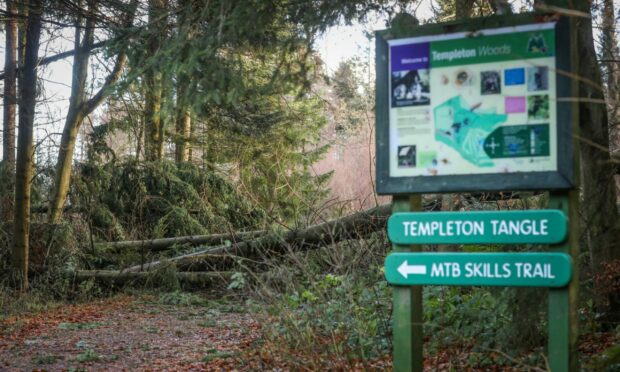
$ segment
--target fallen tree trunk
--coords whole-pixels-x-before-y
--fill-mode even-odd
[[[213,256],[230,255],[247,258],[251,258],[284,253],[291,251],[312,249],[331,244],[344,240],[354,238],[359,239],[384,228],[391,211],[391,204],[387,204],[323,223],[311,226],[306,229],[272,233],[254,239],[232,244],[228,244],[211,247],[196,252],[167,259],[163,262],[174,263],[178,269],[186,269],[196,262]],[[157,261],[146,264],[138,265],[123,270],[123,272],[132,272],[149,271],[160,266],[163,261]]]
[[[146,249],[152,251],[161,251],[178,244],[201,245],[220,245],[228,241],[233,243],[253,238],[266,233],[265,231],[252,231],[226,234],[198,235],[156,239],[144,240],[95,243],[95,248],[116,252],[126,249]]]
[[[78,282],[94,279],[101,283],[123,285],[131,282],[142,283],[146,283],[153,281],[161,280],[161,278],[156,278],[156,274],[152,272],[127,272],[103,270],[80,270],[68,273],[68,275]],[[173,274],[180,283],[195,286],[207,286],[217,282],[221,282],[229,279],[233,273],[231,272],[177,272]]]

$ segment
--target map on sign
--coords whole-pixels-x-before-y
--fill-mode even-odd
[[[389,112],[390,176],[397,177],[557,171],[557,118],[555,67],[555,22],[484,30],[474,33],[458,33],[389,40],[389,78],[390,106]]]

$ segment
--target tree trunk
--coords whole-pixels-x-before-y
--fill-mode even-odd
[[[161,110],[163,90],[162,83],[162,74],[157,63],[151,63],[145,73],[145,126],[146,130],[145,139],[145,148],[146,160],[150,161],[161,160],[164,156],[163,152],[164,134],[162,130],[162,123]],[[157,54],[162,45],[163,34],[163,27],[166,18],[162,16],[166,10],[165,5],[165,0],[149,0],[149,39],[147,47],[148,57],[151,58]]]
[[[17,286],[22,291],[26,291],[28,287],[28,264],[29,242],[31,190],[31,182],[33,175],[33,160],[34,150],[33,141],[37,78],[36,69],[37,65],[41,23],[42,0],[31,0],[26,33],[26,42],[24,56],[24,67],[22,77],[22,85],[20,91],[19,124],[18,142],[16,168],[14,233],[14,241],[12,255],[12,265]]]
[[[508,0],[488,0],[490,6],[494,13],[500,15],[508,14],[512,14],[512,7]]]
[[[67,274],[70,278],[74,278],[78,282],[89,280],[95,280],[110,285],[114,284],[121,285],[132,283],[145,283],[154,282],[156,284],[166,280],[173,279],[166,276],[158,278],[155,273],[141,272],[126,272],[102,270],[79,270]],[[231,272],[175,272],[174,277],[179,283],[194,286],[208,286],[217,283],[224,283],[234,274]]]
[[[180,163],[189,161],[191,129],[191,113],[187,103],[187,78],[180,76],[177,88],[177,107],[176,130],[176,138],[175,159],[177,163]]]
[[[190,79],[188,75],[185,71],[179,71],[177,79],[176,126],[175,149],[175,159],[177,163],[187,162],[190,158],[191,119],[191,113],[188,102],[189,86]],[[179,1],[179,16],[178,33],[184,40],[186,44],[191,38],[192,29],[191,18],[186,15],[192,14],[192,6],[191,1],[185,0]],[[189,56],[189,49],[185,44],[181,52],[182,58],[187,59]]]
[[[82,21],[79,15],[76,24],[72,89],[68,111],[62,135],[56,168],[52,194],[50,201],[50,214],[49,219],[50,223],[59,223],[69,190],[73,158],[78,133],[84,119],[101,104],[110,92],[110,88],[120,78],[126,59],[126,54],[124,50],[120,51],[112,71],[98,92],[88,100],[85,99],[85,91],[90,52],[92,50],[95,21],[91,16],[87,21],[82,40]],[[134,0],[124,22],[126,28],[132,24],[137,2]],[[92,0],[89,4],[89,10],[94,12],[96,3]]]
[[[603,4],[601,38],[602,44],[602,57],[605,74],[603,79],[606,87],[609,124],[611,135],[611,141],[610,146],[612,151],[620,149],[620,57],[620,53],[618,49],[618,41],[617,37],[615,12],[613,0],[604,0]]]
[[[6,10],[13,15],[7,17],[6,21],[5,68],[3,105],[4,103],[3,120],[3,152],[4,174],[7,184],[7,193],[0,201],[0,219],[4,221],[8,221],[12,220],[14,212],[13,198],[15,175],[15,128],[17,97],[16,85],[17,81],[17,23],[16,19],[17,7],[13,0],[6,0]]]
[[[585,223],[587,245],[590,253],[592,271],[594,275],[603,273],[605,263],[620,259],[620,219],[616,205],[616,188],[614,180],[614,168],[609,150],[609,131],[607,111],[605,105],[596,101],[604,102],[603,86],[593,40],[592,23],[591,18],[580,18],[577,22],[578,39],[576,43],[581,56],[578,68],[580,80],[578,97],[584,99],[579,106],[579,121],[581,140],[581,170],[583,194],[584,200],[581,213]],[[620,321],[620,294],[608,294],[599,304],[599,308],[605,309],[609,321]],[[591,14],[587,1],[582,4],[579,10]],[[599,288],[599,293],[605,293],[604,288]]]
[[[80,125],[84,118],[82,107],[84,100],[90,50],[94,37],[94,29],[95,23],[93,18],[89,16],[84,29],[84,22],[80,13],[78,13],[75,28],[75,52],[73,61],[71,94],[68,111],[61,139],[54,181],[50,212],[50,222],[55,224],[59,222],[69,188],[70,176],[75,145]]]
[[[46,57],[40,59],[38,66],[44,66],[49,64],[69,57],[75,55],[75,50],[70,50],[53,55]],[[112,39],[110,40],[102,41],[92,44],[91,51],[92,51],[108,44],[112,44],[118,40]],[[4,79],[6,75],[6,70],[0,73],[0,79]],[[21,72],[21,67],[17,67],[17,73]],[[20,12],[20,19],[24,15]]]
[[[147,240],[108,242],[95,244],[95,248],[107,250],[114,252],[119,252],[125,249],[143,249],[151,251],[161,251],[176,245],[188,244],[193,246],[202,245],[216,245],[223,244],[227,241],[234,243],[256,237],[265,234],[265,231],[253,231],[249,232],[244,232],[229,234],[218,234],[206,235],[186,236]]]
[[[21,97],[21,88],[23,84],[23,74],[24,66],[27,35],[27,31],[29,8],[29,0],[24,0],[17,3],[21,22],[18,26],[18,73],[17,77],[18,81],[18,97]]]
[[[311,226],[302,230],[292,230],[267,234],[258,238],[238,243],[212,247],[196,252],[168,259],[164,262],[174,262],[179,268],[184,269],[199,261],[212,256],[229,255],[254,258],[287,253],[291,251],[314,249],[340,241],[353,238],[357,239],[365,237],[374,232],[380,231],[384,228],[392,206],[387,204],[331,221]],[[143,265],[137,265],[124,270],[128,272],[147,271],[154,269],[160,266],[162,262],[158,261]]]

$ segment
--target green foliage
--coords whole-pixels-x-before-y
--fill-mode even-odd
[[[82,363],[94,362],[98,361],[102,358],[101,357],[95,350],[91,349],[88,349],[83,352],[77,355],[75,359],[77,362]]]
[[[174,11],[176,18],[169,17],[168,21],[159,21],[156,27],[142,27],[139,32],[133,34],[128,55],[132,69],[128,81],[132,81],[148,70],[163,71],[174,76],[191,76],[191,82],[187,94],[194,112],[201,114],[205,108],[230,104],[234,107],[259,99],[264,94],[288,92],[293,88],[310,87],[315,63],[311,48],[315,35],[341,20],[359,19],[372,10],[378,10],[381,6],[371,1],[339,1],[293,2],[274,0],[254,0],[241,2],[213,1],[207,6],[196,0],[178,1],[178,6]],[[144,45],[161,44],[156,53],[150,53]]]
[[[371,67],[367,62],[361,61],[359,56],[340,63],[340,64],[329,81],[329,83],[335,93],[335,97],[330,97],[332,114],[335,125],[336,133],[343,137],[356,132],[364,128],[368,128],[374,126],[374,81],[367,81],[366,75]]]
[[[452,21],[456,20],[458,3],[460,3],[462,8],[461,13],[466,13],[470,15],[470,17],[479,17],[492,15],[493,12],[489,2],[481,2],[469,0],[436,0],[435,16],[433,21],[440,22]]]
[[[32,358],[32,362],[39,365],[52,364],[60,360],[64,359],[64,357],[63,356],[46,353],[38,355],[37,355]]]
[[[478,350],[488,350],[498,346],[502,341],[499,335],[501,330],[509,324],[510,320],[507,305],[498,298],[497,294],[485,289],[474,288],[446,287],[424,286],[424,302],[425,334],[432,334],[430,349],[436,351],[443,347],[467,344],[476,339],[475,346]]]
[[[327,274],[309,285],[304,289],[285,295],[282,300],[270,309],[271,314],[278,317],[278,321],[267,328],[268,337],[285,341],[293,349],[313,348],[316,353],[338,354],[351,359],[357,358],[370,359],[379,357],[389,352],[390,345],[389,336],[390,330],[388,317],[391,303],[384,300],[389,297],[391,291],[384,281],[363,280],[359,277],[344,277]],[[337,339],[343,341],[336,343],[330,342]],[[377,269],[373,278],[378,278]]]
[[[230,282],[227,288],[230,289],[243,289],[246,285],[245,275],[241,272],[236,272],[232,274]]]
[[[147,237],[151,238],[203,234],[210,232],[224,232],[230,229],[254,229],[259,227],[264,218],[264,214],[257,210],[225,180],[215,174],[190,163],[176,164],[167,161],[155,162],[142,162],[129,159],[123,161],[106,163],[100,166],[93,163],[83,164],[72,190],[76,203],[91,222],[94,230],[102,239],[124,239],[129,232],[140,231],[138,237]]]
[[[202,362],[207,363],[219,358],[225,359],[231,357],[235,355],[235,353],[230,351],[220,351],[216,349],[209,349],[211,350],[207,350],[207,354],[202,358]]]
[[[266,315],[263,325],[265,345],[276,345],[280,354],[289,352],[295,356],[294,368],[326,369],[333,358],[344,361],[361,360],[365,361],[388,354],[390,347],[390,325],[391,291],[384,280],[379,266],[384,253],[383,236],[363,241],[356,241],[332,247],[324,247],[314,252],[300,253],[285,263],[279,263],[273,271],[262,277],[253,293],[260,293],[266,295],[257,300],[255,312]]]
[[[589,369],[596,371],[620,371],[620,344],[612,346],[608,348],[602,353],[589,362],[586,366]]]
[[[254,100],[252,109],[257,111],[254,116],[248,113],[231,117],[223,111],[212,111],[209,118],[212,128],[202,139],[207,144],[206,157],[207,164],[222,164],[221,168],[233,169],[239,176],[238,183],[240,191],[251,199],[254,204],[275,220],[287,223],[298,223],[301,218],[310,214],[315,204],[326,195],[325,185],[331,174],[314,176],[311,171],[311,165],[321,158],[328,149],[326,145],[319,145],[319,134],[325,123],[324,104],[317,96],[309,95],[300,100],[289,97],[270,96],[263,100]],[[254,118],[248,124],[254,127],[263,120],[267,129],[258,132],[243,130],[244,117]],[[236,125],[241,119],[241,127]]]
[[[106,322],[102,322],[80,323],[67,323],[63,322],[58,324],[58,329],[65,330],[75,330],[92,329],[97,328],[101,326],[109,325],[112,323]]]
[[[201,297],[191,293],[183,292],[178,290],[173,292],[163,293],[159,296],[159,302],[166,305],[179,305],[186,306],[203,305],[206,303],[205,299]]]
[[[268,293],[267,309],[262,301],[258,303],[257,312],[268,312],[263,326],[265,343],[277,345],[281,353],[287,353],[282,349],[285,345],[293,355],[299,356],[298,368],[320,369],[326,367],[301,357],[296,351],[304,350],[322,360],[372,360],[391,353],[391,325],[392,291],[383,278],[382,261],[386,252],[384,237],[378,236],[366,241],[356,241],[299,255],[289,263],[281,264],[260,283],[257,293]],[[444,350],[467,350],[468,357],[453,361],[462,368],[487,368],[498,365],[544,366],[544,351],[546,324],[545,290],[533,289],[425,286],[424,291],[424,334],[428,337],[424,346],[430,354],[441,355]],[[470,246],[471,250],[476,251],[482,247]]]

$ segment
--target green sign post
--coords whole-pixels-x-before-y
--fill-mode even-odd
[[[569,255],[561,253],[405,253],[391,253],[385,261],[385,275],[388,282],[394,285],[442,285],[487,286],[538,287],[564,287],[570,282],[572,271],[572,261]]]
[[[531,13],[422,26],[398,25],[376,34],[376,178],[378,194],[393,195],[393,213],[388,222],[388,235],[393,244],[393,252],[385,260],[385,277],[393,286],[393,360],[395,371],[423,371],[423,322],[422,285],[525,286],[547,288],[549,293],[549,366],[552,371],[577,371],[577,310],[578,270],[573,270],[573,261],[578,255],[578,194],[577,190],[578,159],[578,109],[575,79],[578,52],[569,43],[575,36],[574,21],[556,14]],[[549,192],[548,210],[461,212],[422,212],[422,193],[501,191],[507,190],[545,190]],[[547,252],[507,253],[423,253],[423,244],[549,244]],[[568,8],[566,0],[550,0],[549,4]]]
[[[567,235],[567,228],[568,220],[562,212],[557,210],[529,210],[527,211],[485,211],[467,212],[397,213],[392,215],[388,221],[388,237],[393,243],[404,244],[460,244],[477,243],[482,244],[491,243],[518,244],[522,243],[545,244],[554,244],[564,241]]]

